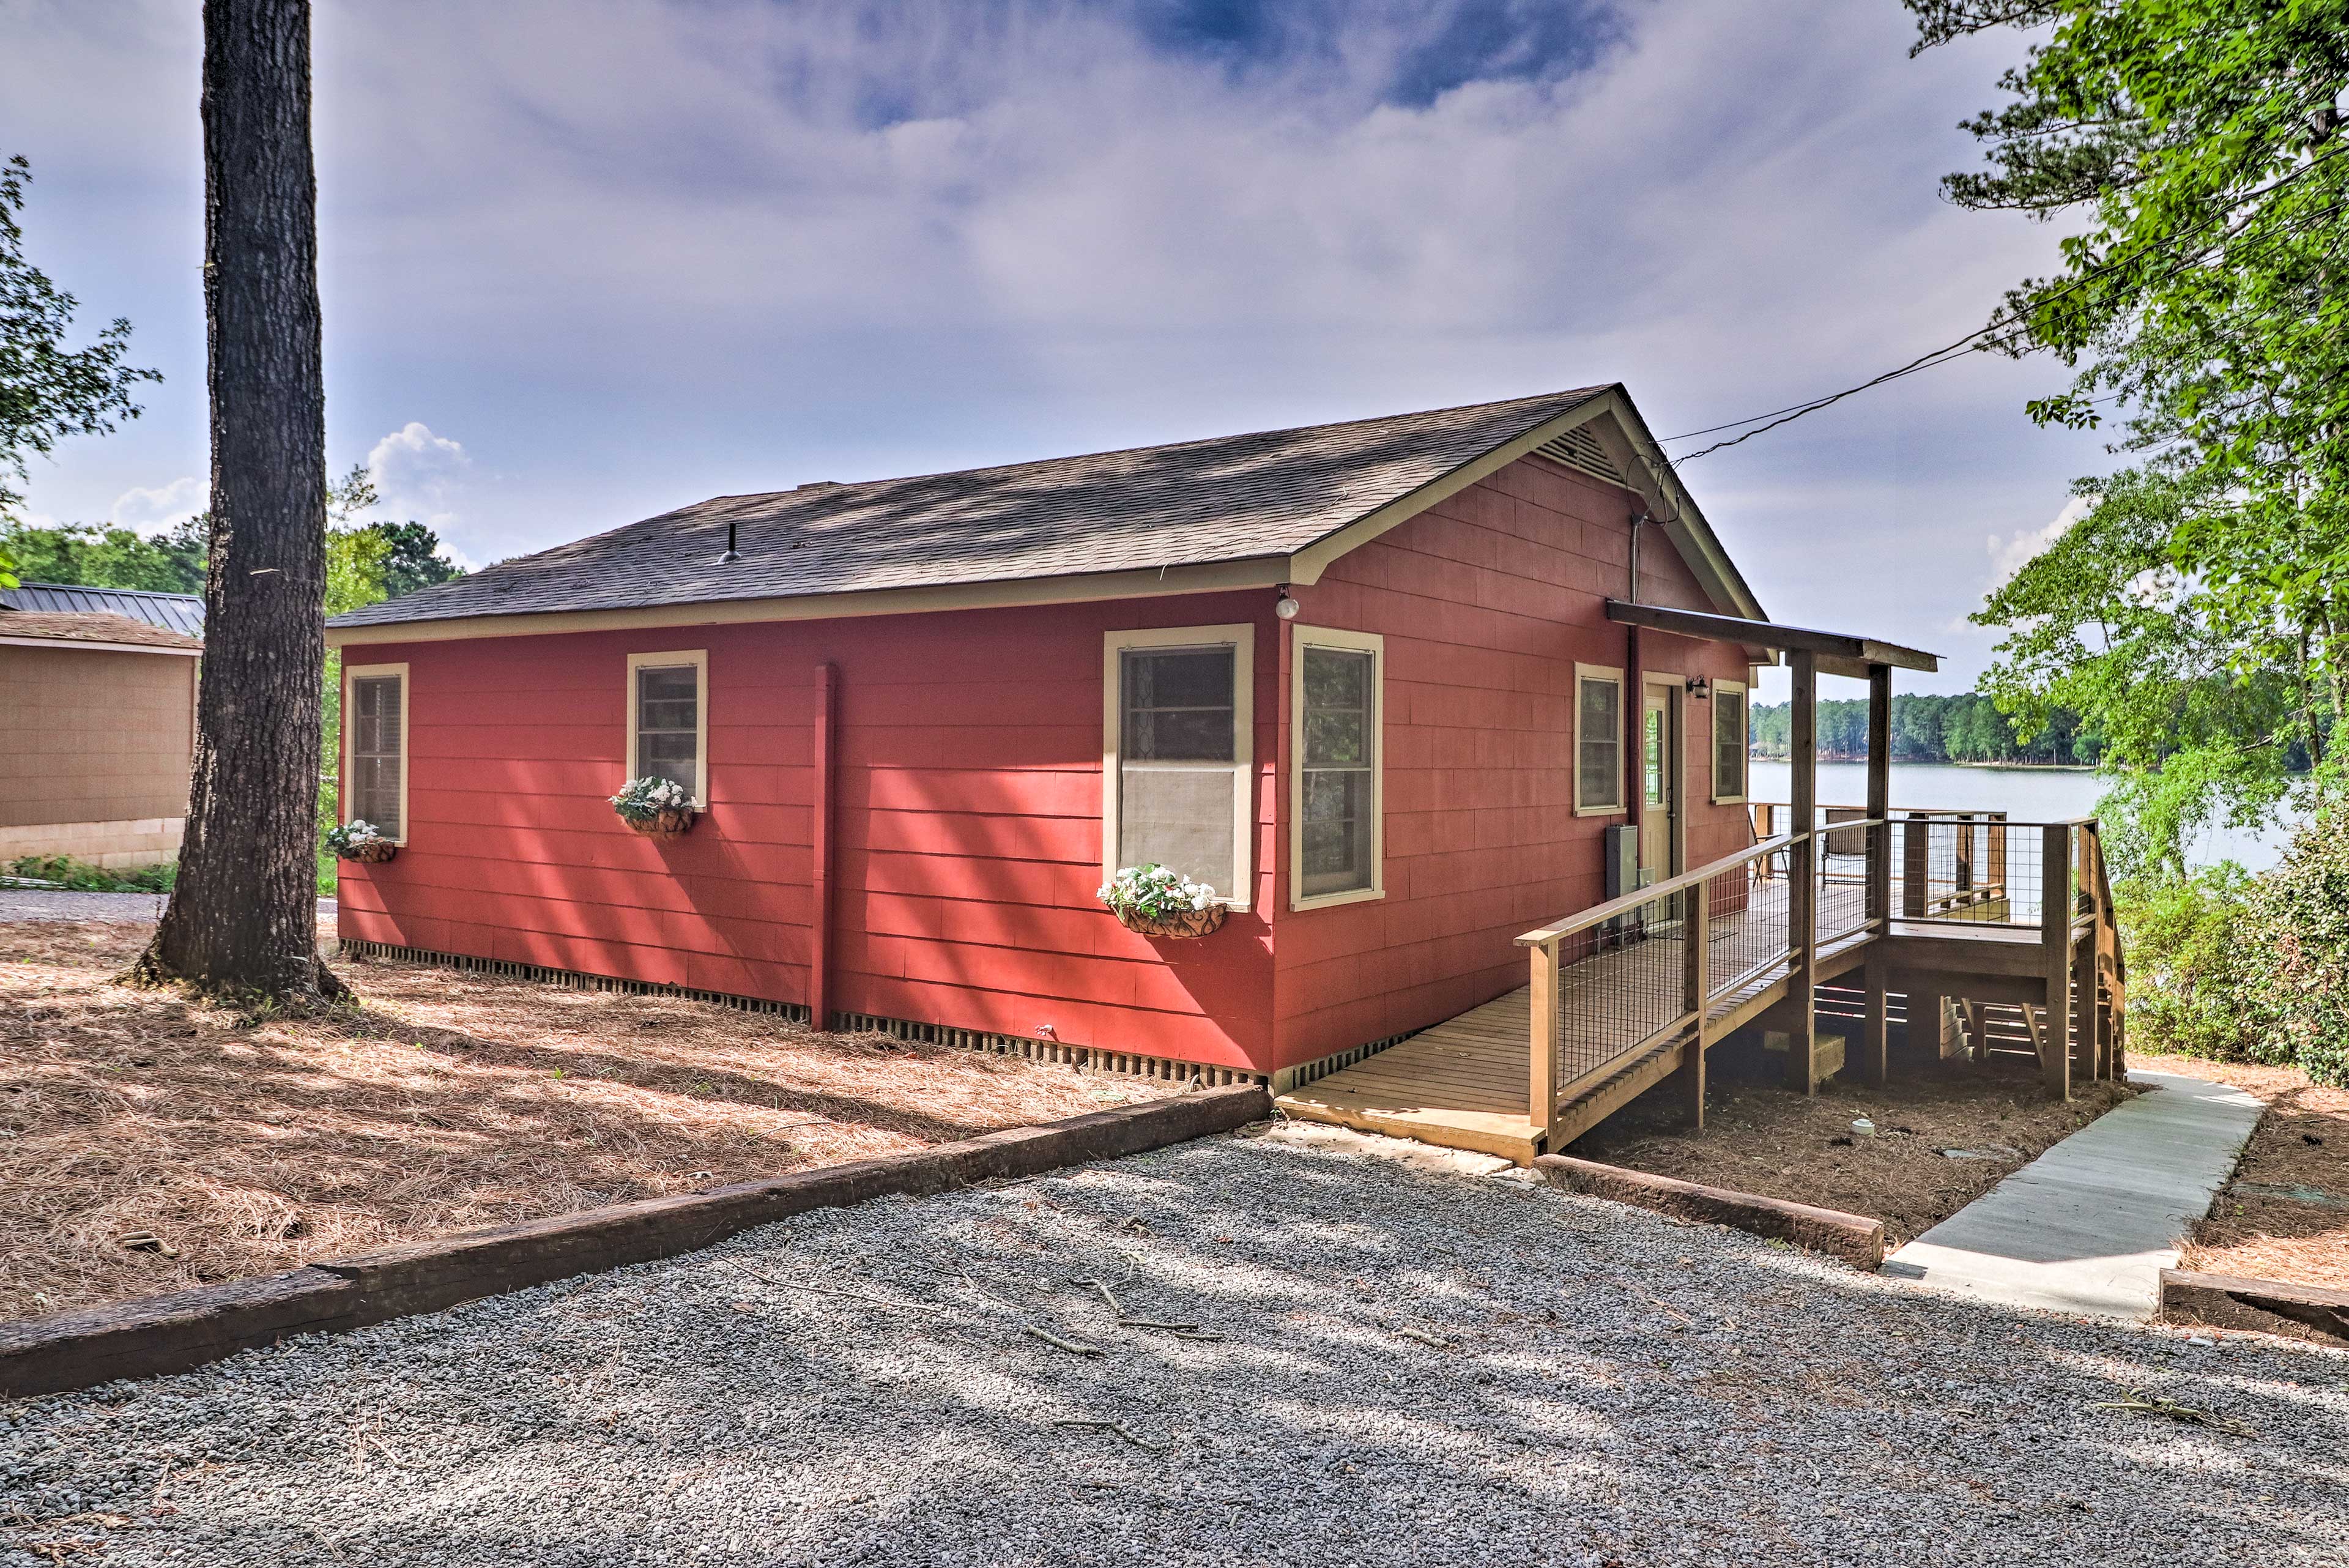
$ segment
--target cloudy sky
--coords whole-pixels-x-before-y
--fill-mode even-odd
[[[320,1],[316,64],[330,462],[373,468],[389,515],[428,520],[474,563],[527,551],[717,493],[922,472],[1476,400],[1619,379],[1661,435],[1713,425],[1842,386],[1960,337],[2054,251],[2049,230],[1941,203],[1936,178],[1976,156],[1956,121],[1989,102],[2004,40],[1906,58],[1910,27],[1895,0],[802,0]],[[32,473],[31,510],[47,519],[161,526],[203,504],[205,452],[197,7],[179,0],[0,0],[0,148],[34,161],[26,246],[97,321],[129,317],[138,357],[167,376],[122,434],[69,444]],[[1686,478],[1775,617],[1892,637],[1949,655],[1938,690],[1965,689],[1990,649],[1963,616],[2064,516],[2069,480],[2106,461],[2095,438],[2039,431],[2020,412],[2060,371],[1977,358],[1909,379],[1686,468]]]

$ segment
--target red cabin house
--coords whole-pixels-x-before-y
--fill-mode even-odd
[[[1627,842],[1653,879],[1747,847],[1745,682],[1770,644],[1624,625],[1609,601],[1759,623],[1759,606],[1618,385],[1488,404],[941,474],[716,498],[333,619],[346,684],[342,814],[375,823],[398,847],[383,864],[344,864],[340,930],[346,945],[668,987],[863,1025],[1286,1086],[1526,985],[1522,931],[1619,892]],[[1098,895],[1121,867],[1162,863],[1216,889],[1228,916],[1212,935],[1179,940],[1128,930]],[[666,840],[630,830],[607,801],[630,778],[672,778],[695,805],[690,831]]]

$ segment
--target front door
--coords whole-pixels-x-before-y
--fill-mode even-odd
[[[1640,821],[1640,866],[1647,882],[1661,882],[1675,874],[1674,855],[1676,818],[1680,808],[1678,728],[1673,720],[1680,687],[1676,680],[1643,681],[1640,734],[1640,764],[1642,804]]]

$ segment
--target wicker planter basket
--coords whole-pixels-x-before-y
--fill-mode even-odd
[[[1210,935],[1224,924],[1227,911],[1226,906],[1218,901],[1203,909],[1187,910],[1154,919],[1124,911],[1115,911],[1122,924],[1131,930],[1148,936],[1175,939],[1192,939]]]
[[[661,811],[650,818],[624,818],[637,834],[659,840],[678,838],[689,831],[695,820],[695,813],[689,808],[675,808]]]
[[[339,851],[339,857],[362,863],[378,864],[390,861],[397,855],[397,846],[389,841],[379,841],[351,846]]]

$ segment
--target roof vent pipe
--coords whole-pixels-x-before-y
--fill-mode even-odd
[[[739,561],[740,556],[737,547],[737,524],[730,521],[728,531],[728,542],[726,550],[720,558],[722,563],[730,563]]]

